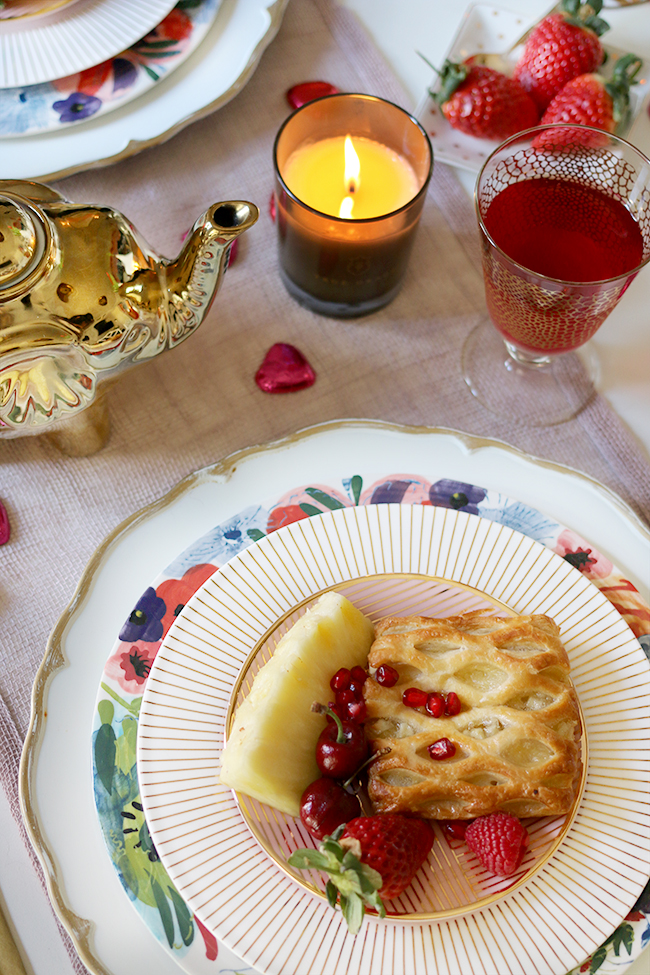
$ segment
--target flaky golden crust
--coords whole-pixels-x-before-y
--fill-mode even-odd
[[[395,667],[401,678],[392,688],[380,686],[371,676],[363,685],[368,714],[366,732],[374,752],[387,748],[391,750],[369,766],[369,795],[375,812],[408,812],[431,819],[466,819],[503,809],[520,817],[554,815],[571,811],[581,779],[581,723],[576,693],[570,680],[570,664],[555,622],[547,616],[489,617],[480,612],[444,619],[420,617],[387,618],[378,622],[368,661],[372,675],[382,663]],[[463,709],[456,716],[436,718],[402,703],[402,693],[409,687],[458,695]],[[429,758],[428,744],[446,737],[456,746],[455,756],[439,761]]]

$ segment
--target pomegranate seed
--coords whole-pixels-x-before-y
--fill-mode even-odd
[[[461,820],[442,820],[439,824],[446,835],[452,839],[463,840],[465,836],[465,832],[467,828],[468,822]]]
[[[350,684],[351,675],[349,670],[346,668],[340,668],[331,679],[330,684],[331,689],[335,691],[340,691],[348,688]]]
[[[444,713],[449,716],[454,716],[460,713],[462,706],[458,695],[454,692],[448,692],[444,706]]]
[[[348,716],[353,721],[360,724],[366,720],[367,714],[367,709],[364,701],[352,701],[347,707]]]
[[[399,679],[399,674],[396,669],[388,665],[382,665],[376,670],[375,679],[381,686],[387,687],[391,687],[395,685]]]
[[[351,669],[351,677],[353,681],[357,681],[363,684],[366,680],[368,675],[365,669],[357,665]]]
[[[363,693],[363,683],[357,680],[352,679],[350,683],[348,690],[352,692],[354,696],[357,700],[361,700]]]
[[[355,694],[348,688],[341,690],[337,690],[335,697],[336,699],[336,703],[341,710],[345,710],[348,705],[356,701]]]
[[[427,692],[418,688],[408,688],[403,692],[402,699],[404,705],[413,708],[422,707],[426,705],[428,697]]]
[[[452,757],[456,752],[456,746],[447,738],[441,738],[428,746],[428,750],[430,757],[434,760],[443,760]]]
[[[425,707],[428,714],[435,718],[440,718],[445,712],[445,700],[442,694],[437,692],[433,692],[428,695]]]

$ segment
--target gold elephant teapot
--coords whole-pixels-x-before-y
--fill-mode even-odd
[[[27,181],[0,180],[0,438],[61,430],[96,401],[98,386],[127,368],[177,346],[196,330],[211,306],[223,276],[232,242],[258,220],[258,210],[251,202],[235,201],[216,203],[196,221],[176,261],[157,256],[123,215],[108,207],[71,203],[50,187]],[[94,447],[82,436],[76,447],[60,437],[58,445],[69,453],[88,453],[102,445],[108,430],[103,428]]]

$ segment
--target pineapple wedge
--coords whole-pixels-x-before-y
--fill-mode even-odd
[[[340,667],[365,666],[374,634],[372,623],[344,597],[334,591],[320,597],[316,604],[299,619],[280,641],[272,657],[255,676],[250,692],[235,712],[231,732],[222,755],[221,783],[294,817],[299,815],[300,800],[306,786],[321,775],[315,760],[315,745],[324,725],[323,717],[310,711],[313,702],[327,703],[331,698],[330,679]]]

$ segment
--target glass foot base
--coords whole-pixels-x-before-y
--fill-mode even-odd
[[[530,426],[545,427],[565,422],[576,416],[594,398],[598,377],[598,361],[594,351],[587,345],[577,351],[563,354],[541,361],[523,357],[513,358],[502,338],[489,320],[484,320],[469,334],[462,351],[462,375],[471,392],[481,404],[497,416]]]

